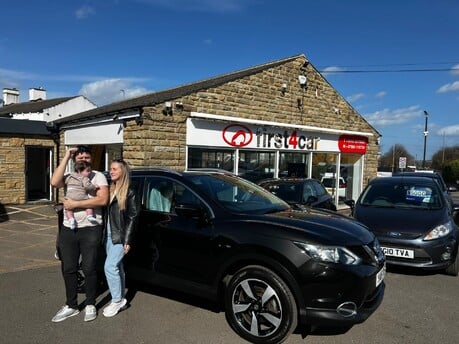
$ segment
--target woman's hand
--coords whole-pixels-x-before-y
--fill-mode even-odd
[[[125,244],[124,247],[124,254],[126,254],[130,251],[130,247],[131,248],[129,244]]]

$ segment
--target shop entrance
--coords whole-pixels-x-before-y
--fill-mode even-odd
[[[26,154],[25,165],[26,196],[26,202],[44,200],[49,201],[51,196],[50,187],[51,154],[52,150],[52,147],[30,146],[26,146],[25,149]]]

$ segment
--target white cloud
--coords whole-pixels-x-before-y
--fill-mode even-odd
[[[459,74],[459,64],[456,65],[452,67],[453,71],[452,69],[452,74],[457,75]]]
[[[139,96],[151,92],[140,86],[131,85],[131,82],[125,79],[107,79],[105,80],[101,80],[83,85],[79,92],[79,94],[83,95],[90,100],[99,106],[108,104],[114,102]]]
[[[381,91],[375,94],[376,99],[377,98],[382,98],[386,96],[387,94],[387,92],[385,91]]]
[[[77,19],[85,19],[89,17],[90,16],[95,15],[96,12],[94,8],[90,6],[86,5],[83,5],[75,11],[75,15]]]
[[[456,82],[446,84],[440,87],[437,91],[437,93],[442,93],[459,91],[459,81],[454,81]]]
[[[7,78],[23,80],[28,80],[36,78],[38,75],[31,73],[24,72],[12,70],[4,69],[0,68],[0,78]]]
[[[213,40],[211,39],[204,39],[203,42],[205,45],[211,45],[213,44]]]
[[[356,94],[346,97],[346,100],[351,103],[352,102],[356,101],[364,97],[366,95],[363,93],[360,93]]]
[[[365,119],[374,126],[379,127],[383,127],[405,123],[413,119],[414,118],[422,116],[423,112],[418,105],[414,105],[407,108],[395,109],[396,110],[385,109],[364,115]]]
[[[327,67],[320,71],[322,75],[327,76],[325,75],[331,74],[335,74],[333,73],[345,71],[345,69],[341,67],[335,66],[329,66],[331,67]]]
[[[453,125],[441,128],[437,130],[437,134],[440,136],[459,136],[459,124],[455,125]]]

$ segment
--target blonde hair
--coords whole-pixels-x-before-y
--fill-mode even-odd
[[[112,182],[110,188],[110,199],[112,199],[115,194],[117,199],[120,210],[126,210],[126,200],[130,184],[130,169],[128,164],[124,160],[120,159],[112,160],[112,163],[117,163],[121,167],[122,173],[120,179],[116,182]]]

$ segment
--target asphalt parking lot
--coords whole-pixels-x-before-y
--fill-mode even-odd
[[[113,343],[127,342],[132,343],[245,343],[235,335],[226,323],[224,313],[216,311],[214,306],[201,300],[162,290],[145,288],[137,289],[131,288],[128,292],[130,307],[112,319],[104,318],[101,314],[94,322],[84,323],[82,314],[57,324],[50,322],[51,318],[64,302],[64,290],[58,262],[53,258],[56,227],[56,215],[50,205],[30,205],[22,207],[7,207],[6,215],[0,216],[0,293],[2,300],[0,311],[0,331],[3,343],[80,343],[84,342]],[[389,269],[386,279],[386,294],[382,305],[365,323],[358,325],[343,333],[326,330],[309,334],[305,338],[300,334],[294,334],[284,343],[382,343],[457,343],[459,339],[459,327],[456,322],[459,317],[459,277],[453,277],[438,273],[423,273],[415,271]],[[110,299],[104,290],[98,298],[97,308],[102,308]]]

